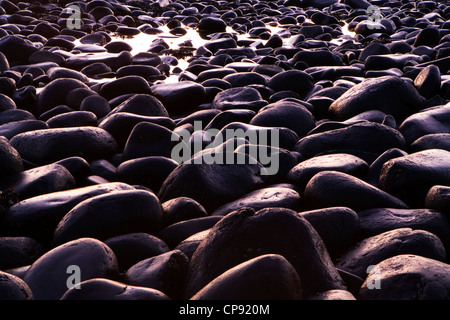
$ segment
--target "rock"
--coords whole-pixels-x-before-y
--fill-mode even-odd
[[[305,206],[312,209],[340,206],[348,207],[356,211],[372,208],[378,208],[387,207],[404,209],[407,208],[406,204],[388,193],[376,188],[362,180],[342,172],[332,171],[322,171],[313,176],[306,186],[303,199]]]
[[[429,149],[404,156],[387,161],[383,166],[380,175],[380,185],[382,189],[396,196],[415,207],[422,206],[426,195],[429,189],[435,185],[449,185],[450,181],[450,152],[442,149]]]
[[[404,254],[392,257],[383,261],[376,265],[369,274],[360,291],[360,299],[365,300],[448,300],[447,293],[450,286],[450,281],[449,276],[450,268],[448,264],[432,259],[415,255]],[[380,289],[374,290],[378,282]]]
[[[308,109],[300,104],[294,102],[281,100],[263,107],[252,119],[249,124],[258,126],[277,127],[285,127],[292,130],[300,137],[304,136],[315,127],[315,119]]]
[[[47,74],[50,80],[51,81],[62,78],[69,78],[76,79],[82,82],[88,82],[88,78],[82,73],[78,71],[62,67],[53,67],[47,70]]]
[[[0,50],[4,55],[7,59],[10,66],[14,66],[28,63],[28,59],[34,52],[38,51],[38,48],[32,45],[30,41],[22,38],[17,35],[6,35],[0,39]]]
[[[332,289],[344,289],[340,277],[331,261],[322,241],[317,233],[309,223],[294,211],[283,208],[275,208],[263,209],[256,212],[252,209],[244,208],[227,215],[213,227],[192,256],[189,266],[184,297],[191,298],[205,286],[226,271],[245,261],[268,253],[281,255],[294,267],[300,279],[305,297],[309,297],[321,291]],[[271,237],[267,236],[269,231]]]
[[[24,170],[24,166],[20,155],[15,148],[12,147],[9,142],[5,139],[0,139],[0,163],[2,164],[0,168],[0,180],[5,177],[16,174]]]
[[[425,135],[413,142],[410,146],[411,151],[414,152],[422,151],[430,149],[442,149],[450,152],[450,133],[437,133],[435,134],[431,134]]]
[[[160,125],[149,122],[139,122],[133,129],[130,134],[123,150],[122,161],[145,157],[156,156],[171,158],[173,148],[179,144],[181,140],[172,131]],[[182,140],[181,143],[185,143]]]
[[[227,125],[233,122],[249,123],[254,116],[255,116],[256,112],[246,109],[235,109],[231,110],[219,111],[217,115],[204,127],[205,130],[212,129],[216,129],[220,130]]]
[[[365,161],[351,154],[337,153],[336,154],[317,156],[306,160],[299,163],[289,171],[286,179],[297,186],[300,190],[304,190],[307,184],[314,175],[322,171],[336,171],[343,172],[361,179],[364,179],[368,171],[369,167]]]
[[[230,83],[232,87],[243,87],[251,85],[266,85],[267,83],[267,77],[264,76],[254,72],[241,72],[237,73],[233,73],[226,76],[222,79]]]
[[[273,207],[289,208],[290,209],[296,210],[300,202],[300,195],[294,190],[284,187],[270,187],[266,188],[262,188],[251,192],[236,200],[221,206],[214,211],[213,211],[211,215],[216,216],[224,216],[243,207],[249,207],[257,211],[261,209]]]
[[[324,50],[307,50],[301,51],[294,55],[293,60],[294,66],[298,62],[306,63],[308,67],[323,66],[343,66],[344,64],[342,58],[336,53]]]
[[[45,252],[43,246],[35,240],[31,238],[27,237],[0,237],[0,269],[3,270],[30,265]]]
[[[34,300],[34,296],[33,293],[27,284],[20,278],[14,275],[1,271],[0,272],[0,300]]]
[[[200,84],[190,81],[183,81],[175,83],[159,84],[151,87],[151,93],[160,100],[167,110],[171,115],[184,114],[196,108],[203,103],[206,95],[205,88]]]
[[[156,98],[148,94],[136,94],[127,99],[114,109],[109,115],[121,112],[125,112],[145,116],[151,116],[168,117],[169,115],[163,104]]]
[[[356,299],[353,294],[346,290],[336,289],[334,290],[329,290],[318,294],[310,299],[308,300],[346,300],[344,301],[351,300],[356,300]]]
[[[288,70],[274,75],[269,81],[267,85],[275,91],[284,91],[289,90],[294,92],[298,94],[301,98],[305,98],[310,91],[312,90],[313,86],[313,79],[310,75],[303,71],[299,70]]]
[[[308,135],[297,142],[295,149],[307,158],[310,158],[327,152],[342,153],[352,150],[356,150],[374,154],[377,157],[388,149],[394,148],[405,149],[405,140],[400,132],[388,126],[372,122],[362,122],[351,125],[345,128],[332,130]]]
[[[162,210],[158,199],[153,193],[143,190],[127,190],[125,191],[116,191],[96,196],[81,202],[68,212],[60,222],[56,228],[53,240],[54,244],[61,244],[82,237],[92,237],[101,240],[105,240],[112,237],[130,233],[142,232],[153,234],[157,232],[161,229],[162,221]]]
[[[75,181],[73,177],[67,169],[61,165],[55,164],[51,164],[31,169],[8,176],[0,180],[0,190],[4,192],[12,188],[21,200],[44,194],[70,189],[75,186]]]
[[[163,293],[155,289],[136,286],[132,286],[117,281],[100,278],[95,279],[87,280],[80,283],[80,288],[72,288],[66,291],[66,293],[62,296],[60,300],[107,300],[111,301],[122,300],[130,300],[134,301],[139,300],[162,300],[166,301],[171,299]]]
[[[211,229],[207,229],[197,233],[187,238],[178,244],[174,249],[175,250],[177,249],[181,251],[190,259],[197,248],[203,239],[204,239]]]
[[[168,252],[169,248],[166,243],[160,239],[152,235],[145,233],[130,233],[128,234],[121,235],[105,240],[104,243],[113,250],[119,264],[119,269],[121,272],[125,272],[133,265],[142,260]]]
[[[95,127],[75,127],[73,128],[58,128],[25,132],[18,135],[11,139],[11,144],[19,153],[24,159],[37,164],[44,164],[49,163],[73,156],[81,156],[87,160],[91,160],[110,157],[116,152],[117,144],[113,137],[103,129]]]
[[[37,96],[37,103],[38,113],[41,114],[59,105],[66,105],[66,98],[70,91],[79,88],[89,89],[83,82],[76,79],[58,79],[54,80],[47,84],[41,92]]]
[[[294,268],[283,256],[276,254],[265,254],[241,263],[226,271],[213,280],[191,298],[191,300],[251,300],[255,299],[262,300],[300,300],[302,297],[302,285],[298,275]]]
[[[184,240],[197,233],[202,231],[207,230],[214,226],[223,217],[215,216],[207,216],[205,217],[200,217],[174,223],[164,228],[158,235],[170,248],[174,248],[180,243]]]
[[[450,227],[444,214],[435,210],[429,209],[404,209],[382,208],[376,208],[372,209],[368,209],[358,212],[361,228],[361,233],[363,237],[373,236],[388,231],[401,228],[410,228],[414,230],[424,230],[432,233],[439,237],[447,249],[448,247],[448,238],[450,234]]]
[[[336,258],[351,246],[359,238],[360,232],[359,218],[356,212],[346,207],[330,207],[332,208],[327,208],[308,211],[301,211],[299,214],[311,224],[321,237],[330,255],[333,259]]]
[[[47,125],[51,128],[64,128],[71,127],[90,126],[95,127],[97,124],[97,117],[94,113],[87,111],[74,111],[66,113],[57,115],[47,120]]]
[[[428,208],[440,211],[447,214],[449,213],[450,195],[450,187],[444,186],[435,185],[429,190],[426,196],[425,201],[425,207]]]
[[[184,281],[189,262],[188,258],[179,250],[173,250],[141,261],[131,267],[126,273],[127,284],[128,283],[135,286],[147,287],[155,289],[162,292],[168,296],[174,299],[180,298],[182,293]]]
[[[102,242],[98,240],[90,238],[81,238],[52,249],[46,253],[33,263],[24,276],[24,280],[31,289],[36,300],[58,300],[72,286],[77,285],[76,280],[83,281],[95,278],[107,278],[114,279],[118,274],[118,270],[117,261],[113,251]]]
[[[253,190],[262,184],[263,180],[259,175],[262,166],[257,164],[249,164],[249,156],[245,158],[247,164],[237,164],[237,160],[232,164],[207,164],[204,156],[200,156],[196,161],[201,163],[196,165],[195,161],[187,163],[183,163],[173,170],[164,182],[159,192],[158,196],[162,202],[182,196],[190,197],[198,202],[209,212],[221,205],[234,200],[243,195]],[[208,189],[207,193],[203,192]]]
[[[8,96],[2,93],[0,93],[0,112],[6,111],[8,110],[12,110],[17,108],[16,104],[13,99],[12,99]]]
[[[134,127],[138,124],[142,122],[147,122],[152,123],[156,125],[162,126],[170,130],[175,129],[175,122],[171,119],[167,117],[155,116],[146,116],[132,113],[124,112],[115,112],[113,111],[99,123],[98,127],[107,131],[113,136],[116,141],[118,145],[119,150],[123,150],[128,139]]]
[[[134,190],[133,187],[124,183],[110,183],[73,189],[49,193],[24,200],[12,206],[4,216],[5,231],[14,236],[23,235],[34,238],[47,244],[51,241],[56,227],[61,219],[74,207],[79,203],[94,196],[116,191],[125,190]]]
[[[400,78],[392,76],[385,76],[372,79],[368,79],[354,86],[348,90],[332,103],[329,109],[330,114],[337,120],[345,120],[360,113],[371,110],[378,110],[391,115],[400,122],[407,117],[420,110],[422,106],[422,98],[412,84]]]
[[[400,254],[414,254],[441,261],[445,260],[445,249],[440,239],[435,235],[429,232],[422,230],[413,230],[410,228],[400,228],[384,232],[380,234],[364,239],[351,248],[339,258],[339,262],[335,265],[338,268],[354,274],[362,278],[366,278],[370,266],[378,264],[384,260]]]
[[[145,186],[157,193],[163,183],[172,171],[178,166],[177,162],[169,158],[158,156],[151,156],[149,157],[143,157],[122,162],[118,167],[116,173],[118,180],[129,184]]]
[[[441,37],[438,29],[436,28],[425,28],[419,32],[416,37],[414,43],[414,47],[423,46],[421,45],[432,47],[438,45]]]
[[[240,109],[248,109],[257,112],[268,103],[263,100],[261,95],[257,89],[250,87],[246,87],[242,88],[238,87],[239,88],[232,88],[219,92],[215,97],[212,103],[212,108],[221,110]]]
[[[215,17],[204,17],[199,21],[198,25],[198,29],[200,34],[206,36],[212,33],[223,32],[227,31],[226,30],[226,24],[222,19]]]
[[[89,96],[83,99],[80,106],[80,111],[86,111],[93,112],[96,116],[98,119],[102,119],[104,117],[110,112],[111,112],[111,108],[107,100],[104,98],[98,95],[92,95],[94,96]]]
[[[175,223],[187,220],[204,217],[208,216],[208,214],[201,204],[194,200],[190,198],[186,197],[179,197],[167,201],[162,204],[164,225],[169,226]]]
[[[48,129],[49,127],[45,122],[38,120],[22,120],[20,121],[16,121],[7,123],[0,126],[0,136],[4,137],[10,140],[14,137],[22,133],[31,131],[38,130]]]
[[[139,76],[132,75],[130,76],[125,76],[121,78],[103,84],[99,90],[99,94],[108,100],[110,100],[121,95],[128,94],[151,94],[151,89],[149,83],[143,78]]]
[[[416,140],[425,135],[436,133],[450,133],[449,124],[450,107],[446,105],[445,106],[438,106],[427,109],[410,116],[401,123],[398,130],[401,132],[408,144],[412,144]]]
[[[0,125],[6,124],[6,123],[24,120],[34,120],[36,119],[33,114],[28,111],[20,109],[7,109],[9,110],[1,111],[0,114]]]
[[[441,75],[440,71],[438,67],[434,65],[431,65],[424,68],[417,76],[414,80],[414,85],[417,89],[419,93],[423,96],[428,99],[433,97],[434,95],[439,94],[441,87]]]
[[[400,149],[396,148],[392,148],[392,149],[387,150],[378,157],[370,166],[368,172],[367,178],[367,182],[368,182],[379,189],[379,185],[380,173],[383,166],[386,162],[392,159],[400,157],[407,155],[408,154],[404,151]]]

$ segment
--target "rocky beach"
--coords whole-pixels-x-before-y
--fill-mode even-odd
[[[450,300],[450,2],[394,0],[238,0],[158,0],[30,1],[0,0],[0,300],[357,300]]]

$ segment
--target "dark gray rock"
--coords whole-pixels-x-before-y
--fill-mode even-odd
[[[303,71],[299,70],[289,70],[275,75],[269,80],[268,85],[271,88],[276,91],[284,91],[289,90],[294,92],[298,94],[301,98],[305,98],[310,91],[312,90],[313,86],[313,79],[310,75]]]
[[[29,286],[20,278],[12,274],[6,272],[0,271],[0,300],[30,300],[34,300],[34,296]]]
[[[442,186],[436,185],[431,188],[428,192],[425,199],[425,207],[428,208],[440,211],[447,214],[450,212],[450,187],[446,186]]]
[[[110,183],[106,184],[98,185],[45,194],[24,200],[12,206],[4,216],[4,220],[5,228],[10,235],[25,235],[42,241],[46,244],[50,242],[53,237],[54,231],[60,220],[74,207],[79,203],[94,196],[120,190],[134,190],[133,187],[124,183]]]
[[[70,276],[77,276],[74,272],[79,271],[79,278],[80,282],[90,279],[97,278],[108,278],[113,279],[118,276],[118,269],[117,260],[112,250],[102,242],[98,240],[90,238],[81,238],[57,247],[47,252],[32,264],[24,276],[24,280],[31,289],[36,300],[58,300],[71,287],[75,284],[76,277],[71,280]],[[75,265],[80,269],[70,269]]]
[[[10,140],[16,136],[22,133],[31,131],[47,129],[49,128],[48,124],[40,120],[22,120],[18,121],[10,122],[0,125],[0,136],[4,137]]]
[[[300,300],[302,297],[302,284],[296,271],[286,258],[277,254],[266,254],[248,260],[237,265],[226,271],[213,280],[191,298],[191,300],[246,300],[250,299],[267,300]]]
[[[327,208],[300,212],[300,215],[306,219],[311,224],[321,237],[332,259],[336,258],[343,252],[349,248],[359,238],[360,232],[359,218],[356,212],[349,208],[345,207],[333,207]]]
[[[17,194],[20,200],[29,198],[43,194],[66,190],[75,187],[75,180],[68,170],[64,166],[57,164],[50,164],[31,169],[8,176],[0,180],[0,189],[4,192],[11,189]]]
[[[150,85],[143,77],[132,75],[128,76],[125,76],[121,78],[108,82],[102,85],[99,91],[99,94],[108,100],[110,100],[121,95],[128,94],[147,94],[151,93]]]
[[[118,261],[120,271],[125,272],[133,265],[140,261],[169,251],[169,248],[165,242],[155,236],[145,233],[131,233],[110,238],[104,241],[105,244],[112,249]]]
[[[434,65],[431,65],[424,68],[417,76],[414,80],[414,84],[420,94],[426,98],[429,99],[439,93],[441,88],[441,75],[440,71],[438,67]]]
[[[158,199],[152,192],[141,190],[127,190],[125,191],[115,191],[93,197],[81,202],[68,212],[60,222],[56,228],[53,242],[58,245],[81,237],[92,237],[101,240],[105,240],[112,237],[130,233],[142,232],[154,234],[160,230],[162,225],[162,209]]]
[[[112,280],[101,278],[97,278],[84,281],[80,283],[80,288],[72,288],[66,291],[60,300],[96,300],[94,301],[102,300],[115,301],[130,300],[134,301],[141,300],[151,300],[166,301],[171,300],[167,295],[155,289],[136,286],[131,286],[127,284]]]
[[[450,228],[446,216],[441,212],[431,209],[404,209],[382,208],[375,208],[360,211],[358,214],[360,221],[362,237],[366,237],[373,236],[384,232],[400,228],[410,228],[414,230],[424,230],[432,233],[439,237],[447,249],[448,247],[448,238],[450,234]]]
[[[332,171],[323,171],[316,174],[307,184],[304,192],[303,201],[306,207],[313,209],[340,206],[348,207],[356,211],[372,208],[390,207],[393,208],[407,208],[406,204],[399,199],[355,177],[342,172]]]
[[[408,155],[409,154],[400,149],[396,148],[392,148],[392,149],[387,150],[383,153],[370,165],[367,178],[367,182],[378,188],[379,186],[380,173],[384,164],[388,161],[392,159]]]
[[[174,299],[180,298],[182,294],[185,277],[189,262],[188,258],[180,250],[173,250],[141,261],[131,267],[126,273],[127,283],[136,286],[152,288],[162,292],[168,296]]]
[[[9,142],[5,139],[0,138],[0,163],[2,164],[0,168],[0,180],[5,177],[16,174],[24,170],[24,166],[20,155],[15,148],[12,147]]]
[[[27,237],[0,237],[0,269],[3,270],[25,266],[31,264],[45,252],[43,246],[35,240],[31,238]]]
[[[425,135],[421,137],[415,141],[410,145],[410,149],[412,152],[416,152],[425,150],[430,149],[442,149],[450,152],[450,133],[436,133],[432,134]]]
[[[268,253],[281,255],[289,261],[295,269],[300,279],[303,289],[304,297],[309,297],[319,292],[331,289],[344,289],[342,281],[329,256],[320,237],[310,224],[293,210],[282,208],[276,208],[262,209],[257,212],[248,208],[243,208],[226,216],[214,226],[198,247],[191,259],[187,276],[186,288],[184,296],[188,298],[192,297],[206,285],[227,270],[245,261]]]
[[[342,129],[337,129],[309,135],[299,140],[294,149],[308,158],[333,150],[335,152],[343,153],[352,150],[362,151],[374,154],[378,156],[387,150],[393,148],[405,149],[405,140],[400,132],[388,126],[372,122],[361,122]]]
[[[390,160],[385,163],[382,168],[379,182],[382,189],[400,198],[412,206],[417,207],[423,206],[424,200],[427,193],[430,188],[435,185],[449,185],[450,181],[450,152],[442,149],[429,149]]]
[[[322,171],[330,171],[330,170],[342,172],[349,174],[361,179],[364,179],[368,171],[369,167],[365,161],[351,154],[338,153],[336,154],[316,156],[299,163],[290,170],[287,176],[288,181],[296,185],[300,190],[304,190],[304,189],[311,178],[316,174]]]
[[[444,106],[438,106],[427,109],[410,116],[407,118],[400,124],[399,129],[408,144],[412,144],[416,140],[425,135],[436,133],[450,133],[450,108],[446,105]]]
[[[28,63],[28,59],[34,52],[38,51],[38,48],[32,45],[31,41],[25,39],[16,35],[6,35],[0,39],[0,50],[8,60],[10,66],[20,65]]]
[[[44,164],[49,163],[73,156],[80,156],[88,160],[107,158],[113,155],[117,149],[117,144],[113,137],[106,130],[95,127],[75,127],[73,128],[58,128],[25,132],[18,135],[11,139],[11,144],[19,153],[24,159],[37,164]]]
[[[57,115],[47,120],[48,127],[53,128],[64,128],[71,127],[90,126],[95,127],[97,124],[97,116],[93,113],[89,111],[73,111],[63,114]]]
[[[413,230],[410,228],[399,228],[393,230],[384,232],[380,234],[364,239],[351,248],[340,257],[336,267],[356,275],[364,279],[367,275],[369,266],[378,264],[384,260],[400,254],[414,254],[444,262],[445,256],[445,249],[440,239],[435,235],[427,231],[421,230]]]
[[[0,93],[0,112],[2,112],[8,110],[12,110],[17,108],[16,104],[13,99],[12,99],[8,96],[2,93]]]
[[[262,188],[251,192],[236,200],[221,206],[211,213],[213,215],[220,216],[224,216],[243,207],[249,207],[257,211],[264,208],[276,207],[287,208],[296,210],[300,202],[300,196],[298,192],[289,188],[283,187],[269,187],[267,188]]]
[[[368,79],[356,85],[348,90],[332,103],[329,110],[330,114],[336,119],[341,120],[345,120],[360,113],[371,110],[379,110],[385,113],[393,116],[396,120],[401,121],[415,112],[419,111],[422,107],[422,98],[412,84],[400,78],[391,76],[387,76],[372,79]]]
[[[417,255],[399,255],[385,260],[376,265],[369,274],[360,291],[360,298],[363,300],[447,300],[450,286],[450,268],[448,264],[432,259],[427,258]],[[377,285],[378,280],[380,289],[375,290],[373,285]]]
[[[329,300],[334,301],[336,300],[340,301],[342,300],[347,301],[352,300],[356,300],[355,296],[350,292],[346,290],[336,289],[334,290],[329,290],[318,294],[310,299],[308,300],[318,300],[323,301],[321,300],[331,301]]]
[[[175,223],[187,220],[204,217],[208,216],[208,214],[201,204],[194,200],[190,198],[186,197],[179,197],[167,201],[162,204],[164,225],[169,226]]]

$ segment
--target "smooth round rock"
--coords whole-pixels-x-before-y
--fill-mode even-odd
[[[332,207],[308,211],[301,211],[299,214],[307,220],[311,224],[321,237],[330,255],[333,259],[337,257],[352,245],[353,245],[360,235],[360,227],[359,218],[356,212],[349,208],[345,207]]]
[[[187,220],[204,217],[208,216],[208,214],[201,204],[194,200],[190,198],[186,197],[179,197],[167,201],[162,203],[164,224],[167,226],[171,225],[175,223]]]
[[[433,259],[411,254],[398,255],[383,261],[373,267],[360,290],[360,299],[365,300],[443,300],[448,299],[447,293],[450,287],[450,268],[448,264]],[[375,290],[374,286],[377,286],[377,280],[379,285],[380,289]]]
[[[296,210],[300,202],[300,194],[290,188],[278,187],[269,187],[267,188],[262,188],[251,192],[236,200],[221,206],[212,212],[211,215],[224,216],[243,207],[249,207],[257,211],[264,208],[276,207],[287,208]]]
[[[135,286],[147,287],[155,289],[162,292],[168,296],[174,299],[180,298],[182,294],[183,285],[189,262],[188,258],[180,250],[173,250],[168,252],[143,260],[132,266],[126,273],[127,284],[128,283]]]
[[[37,164],[44,164],[49,163],[73,156],[80,156],[88,160],[111,157],[116,151],[117,144],[113,137],[103,129],[95,127],[75,127],[73,128],[59,128],[31,131],[20,134],[11,139],[11,145],[21,154],[22,158]]]
[[[440,71],[438,67],[434,65],[431,65],[424,68],[417,76],[414,80],[414,84],[418,91],[421,95],[428,99],[439,93],[441,86],[441,75]]]
[[[289,261],[295,269],[302,284],[304,296],[309,297],[321,291],[332,289],[344,289],[342,281],[329,256],[320,237],[310,224],[293,210],[281,208],[275,208],[263,209],[256,212],[252,209],[244,208],[227,215],[213,227],[194,253],[191,259],[187,276],[186,288],[184,296],[188,298],[193,296],[209,283],[227,270],[245,261],[268,253],[281,255]],[[269,231],[271,237],[267,236]]]
[[[300,190],[304,190],[304,189],[311,178],[316,174],[322,171],[328,171],[332,170],[346,173],[359,178],[364,178],[368,171],[369,166],[365,161],[351,154],[339,153],[335,154],[316,156],[299,163],[289,171],[287,178],[290,182],[296,185]]]
[[[364,239],[351,248],[339,258],[339,262],[335,265],[338,268],[354,274],[362,278],[366,277],[369,266],[377,264],[386,259],[401,254],[415,254],[440,261],[444,261],[445,257],[445,249],[440,239],[435,235],[427,231],[421,230],[413,230],[410,228],[400,228],[384,232],[380,234]]]
[[[267,86],[271,88],[275,91],[284,91],[289,90],[294,92],[298,94],[301,98],[305,98],[308,93],[312,90],[313,86],[313,79],[310,75],[303,71],[297,70],[288,70],[275,75],[270,79]]]
[[[0,271],[0,300],[15,300],[13,301],[20,300],[34,300],[34,296],[29,286],[20,278],[12,274]]]
[[[122,300],[133,301],[145,300],[158,301],[166,301],[171,300],[167,295],[155,289],[136,286],[131,286],[128,284],[108,279],[100,278],[92,279],[81,282],[79,288],[72,288],[66,291],[60,300],[92,300],[97,301],[101,300],[116,301]]]
[[[31,289],[36,300],[59,300],[69,288],[76,284],[75,281],[78,275],[80,282],[90,279],[97,278],[108,278],[113,279],[118,276],[118,267],[116,258],[112,250],[102,242],[98,240],[90,238],[80,238],[50,250],[33,263],[24,276],[24,280]],[[71,275],[76,277],[71,279]],[[75,274],[78,270],[79,274]]]
[[[436,185],[431,187],[426,196],[425,201],[425,207],[446,213],[450,213],[450,186],[444,186]]]
[[[306,207],[313,209],[340,206],[348,207],[356,211],[365,209],[386,207],[404,209],[408,206],[397,198],[386,192],[372,186],[364,181],[345,173],[334,171],[322,171],[313,176],[306,186],[303,199]]]
[[[20,155],[16,149],[10,145],[10,143],[5,139],[0,139],[0,163],[2,164],[0,168],[0,179],[5,177],[11,175],[18,173],[24,170],[24,166]]]
[[[346,290],[334,289],[336,290],[329,290],[319,294],[315,296],[308,300],[318,300],[323,301],[321,300],[332,301],[343,301],[341,300],[347,301],[356,300],[355,296],[350,292]]]
[[[142,232],[153,234],[157,232],[161,229],[162,221],[162,210],[158,199],[153,193],[143,190],[129,190],[127,191],[118,191],[96,196],[81,202],[68,212],[59,223],[55,230],[54,239],[54,244],[58,245],[81,237],[92,237],[101,240],[105,240],[112,237],[130,233]],[[126,211],[126,215],[122,214]]]
[[[435,134],[431,134],[425,135],[421,137],[415,141],[410,145],[411,152],[416,152],[425,150],[430,149],[442,149],[450,152],[450,133],[437,133]]]
[[[25,266],[31,264],[45,252],[43,246],[35,240],[31,238],[27,237],[0,237],[0,269],[3,270]]]
[[[246,300],[250,299],[267,300],[300,300],[302,297],[302,287],[301,282],[297,273],[293,266],[283,256],[276,254],[265,254],[246,261],[226,271],[213,280],[191,298],[191,300]]]
[[[56,227],[62,218],[74,207],[79,203],[94,196],[120,190],[134,190],[133,186],[118,182],[85,187],[55,192],[41,195],[21,201],[11,207],[4,216],[5,229],[12,235],[25,235],[41,241],[47,244],[51,241]],[[35,227],[39,224],[39,228]]]
[[[419,206],[423,205],[425,197],[429,189],[435,185],[450,185],[450,152],[442,149],[429,149],[389,160],[384,164],[380,173],[380,185],[382,189],[398,197],[413,206]]]
[[[148,94],[151,92],[149,83],[143,78],[139,76],[132,75],[126,76],[106,83],[102,85],[99,91],[99,94],[108,100],[110,100],[121,95],[126,94]]]
[[[127,99],[118,106],[114,108],[110,115],[115,113],[122,112],[132,113],[134,114],[146,116],[155,116],[168,117],[169,115],[163,104],[156,98],[148,94],[136,94]]]
[[[145,233],[130,233],[110,238],[104,241],[105,244],[113,250],[117,258],[119,265],[119,271],[124,272],[132,266],[142,260],[164,253],[169,251],[169,248],[165,242],[155,236]]]
[[[57,115],[47,120],[47,123],[50,128],[61,128],[74,127],[87,126],[91,126],[95,127],[97,124],[97,117],[94,113],[87,111],[75,111],[66,113]]]
[[[413,85],[400,78],[391,76],[385,76],[372,79],[368,79],[356,85],[348,90],[332,103],[329,109],[330,114],[337,120],[345,120],[360,113],[371,110],[378,110],[391,115],[400,122],[415,112],[419,111],[422,106],[422,99],[420,95]]]

